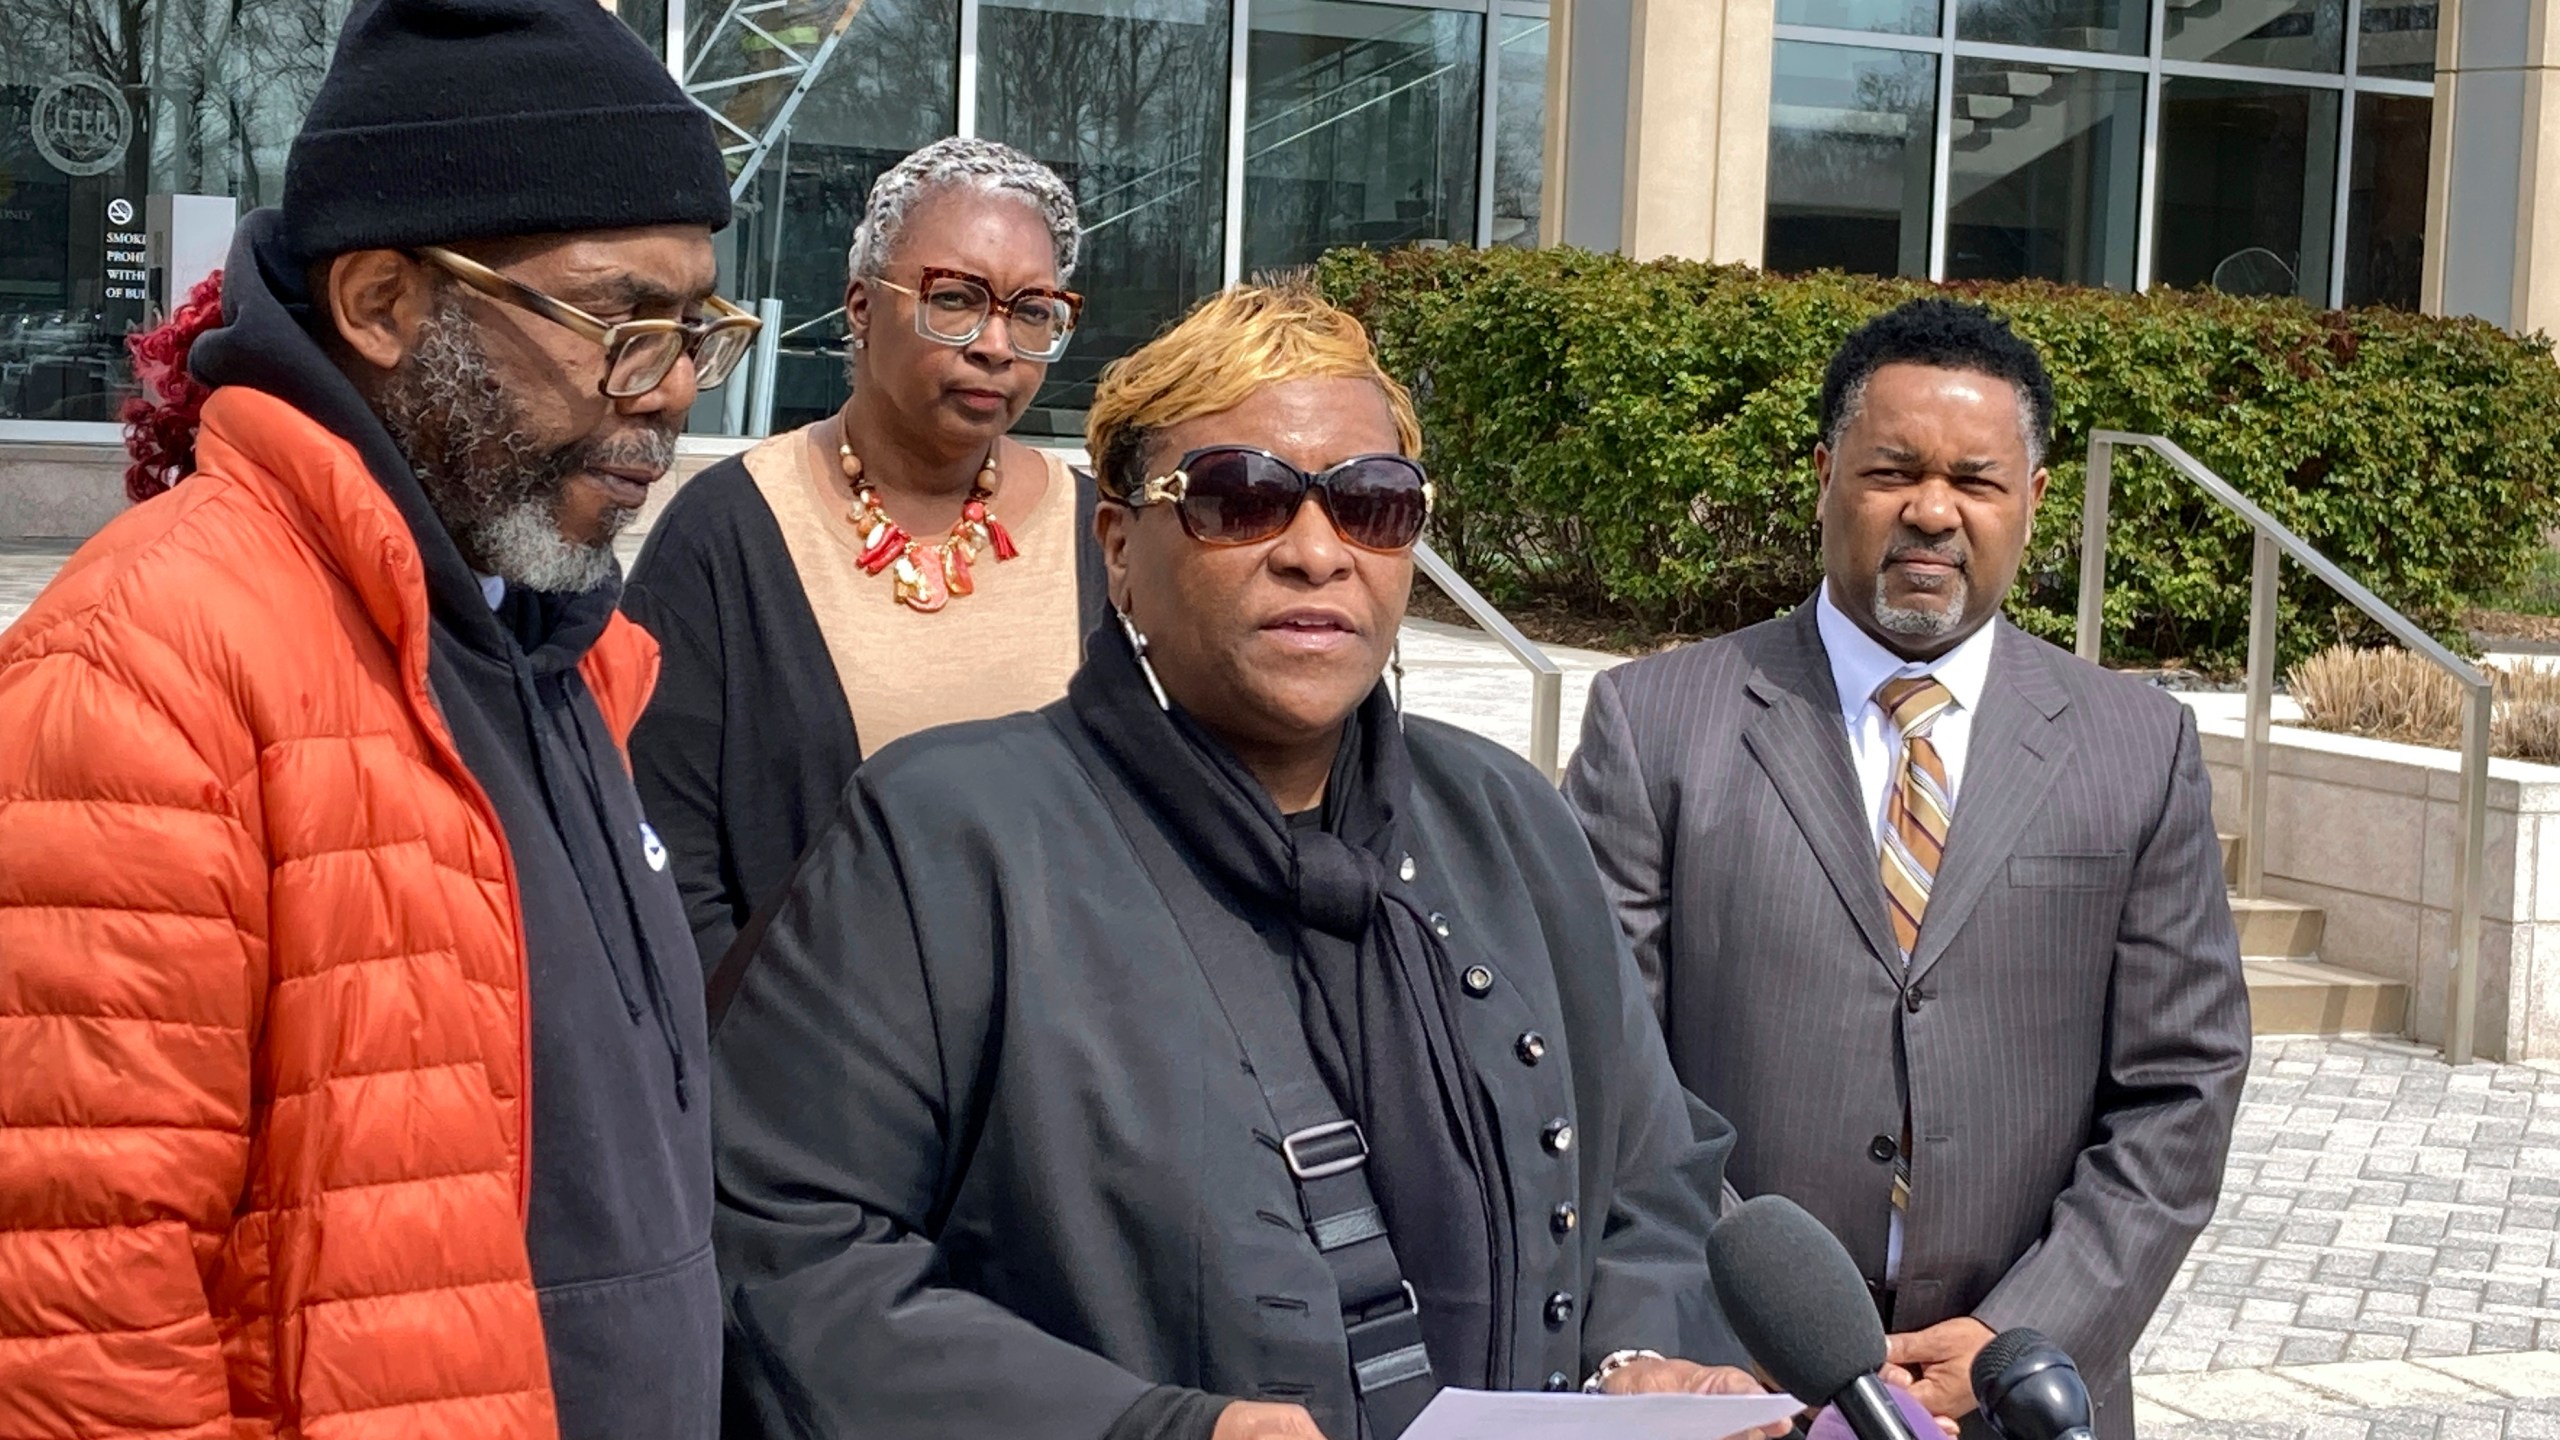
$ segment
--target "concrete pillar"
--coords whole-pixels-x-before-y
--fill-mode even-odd
[[[1667,256],[1758,264],[1763,250],[1774,0],[1552,0],[1546,192],[1541,241],[1619,250],[1640,259]]]
[[[2441,0],[2426,255],[2420,305],[2431,313],[2474,315],[2518,331],[2560,334],[2560,25],[2555,25],[2555,0]]]

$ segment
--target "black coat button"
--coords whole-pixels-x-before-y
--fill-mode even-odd
[[[1575,1297],[1569,1292],[1555,1292],[1548,1297],[1544,1311],[1545,1323],[1552,1329],[1560,1329],[1570,1321],[1574,1313]]]
[[[1570,1151],[1574,1140],[1574,1128],[1568,1120],[1559,1117],[1547,1123],[1542,1132],[1542,1143],[1550,1153],[1560,1156]]]
[[[1549,1392],[1564,1392],[1571,1388],[1572,1380],[1561,1371],[1550,1373],[1545,1382],[1544,1389]]]
[[[1890,1137],[1879,1135],[1872,1139],[1868,1152],[1872,1160],[1881,1164],[1889,1164],[1898,1157],[1898,1144]]]
[[[1530,1031],[1521,1034],[1515,1043],[1515,1052],[1524,1065],[1534,1066],[1542,1060],[1547,1051],[1547,1041],[1538,1032]]]
[[[1439,938],[1446,939],[1451,936],[1451,928],[1446,916],[1435,911],[1429,918],[1429,923],[1433,931]]]
[[[1462,974],[1462,986],[1470,996],[1481,998],[1489,994],[1494,984],[1494,976],[1489,967],[1482,965],[1468,967]]]
[[[1572,1202],[1565,1202],[1557,1205],[1551,1214],[1550,1223],[1552,1232],[1560,1240],[1572,1234],[1578,1225],[1578,1209]]]

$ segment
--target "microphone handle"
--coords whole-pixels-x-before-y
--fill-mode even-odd
[[[1918,1440],[1902,1416],[1885,1384],[1871,1373],[1859,1377],[1834,1397],[1832,1402],[1859,1440]]]

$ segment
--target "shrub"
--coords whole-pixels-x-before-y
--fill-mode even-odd
[[[2303,708],[2305,723],[2317,729],[2448,748],[2460,747],[2464,691],[2450,674],[2413,653],[2395,648],[2365,650],[2335,645],[2294,666],[2287,676],[2288,691]],[[2495,755],[2544,763],[2560,763],[2560,672],[2536,668],[2488,671],[2494,683],[2490,749]]]
[[[1820,574],[1811,467],[1822,368],[1844,335],[1874,313],[1940,286],[1824,273],[1792,278],[1684,261],[1642,263],[1583,251],[1441,250],[1334,252],[1319,267],[1324,287],[1369,322],[1388,366],[1416,387],[1441,500],[1432,541],[1475,582],[1504,604],[1536,599],[1609,610],[1652,632],[1725,629],[1781,612],[1810,594]],[[2100,427],[2168,435],[2430,631],[2453,638],[2463,610],[2520,571],[2560,514],[2560,373],[2546,345],[2478,323],[2379,310],[2320,312],[2294,302],[2161,290],[2143,296],[2024,282],[1942,287],[1990,304],[2043,349],[2056,381],[2058,430],[2049,491],[2008,613],[2029,630],[2067,644],[2075,613],[2081,492],[2088,432]],[[2235,665],[2245,642],[2250,547],[2244,526],[2149,456],[2118,452],[2104,622],[2107,656]],[[2290,658],[2370,630],[2315,580],[2287,567],[2282,651]]]

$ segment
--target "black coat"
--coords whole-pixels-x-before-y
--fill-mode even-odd
[[[720,1258],[732,1310],[732,1386],[762,1414],[766,1433],[860,1434],[870,1440],[1094,1440],[1156,1383],[1307,1404],[1330,1435],[1356,1433],[1335,1280],[1303,1229],[1268,1105],[1166,903],[1060,729],[1081,724],[1063,702],[1039,713],[945,728],[896,743],[861,770],[748,963],[726,967],[714,1048]],[[1464,1004],[1460,1035],[1496,1113],[1520,1263],[1503,1386],[1575,1385],[1610,1350],[1645,1347],[1719,1364],[1741,1359],[1713,1305],[1702,1247],[1733,1133],[1680,1089],[1580,830],[1554,789],[1518,758],[1466,733],[1418,719],[1408,729],[1415,783],[1402,839],[1416,861],[1410,891],[1447,922],[1450,965],[1490,968],[1489,992]],[[1569,1145],[1546,1142],[1557,1120],[1575,1126]]]
[[[778,524],[741,457],[732,456],[704,470],[668,503],[631,572],[622,608],[661,642],[662,670],[653,699],[630,738],[633,775],[649,817],[667,848],[706,977],[762,904],[781,892],[802,852],[826,824],[863,753],[850,706]],[[1107,603],[1092,520],[1098,493],[1090,476],[1076,471],[1080,635],[1099,622]]]

